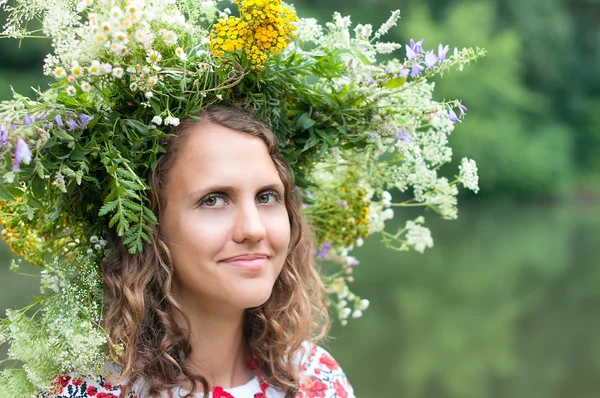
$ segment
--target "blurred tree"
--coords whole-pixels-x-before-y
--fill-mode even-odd
[[[425,38],[424,47],[436,49],[438,43],[449,43],[456,46],[479,46],[488,49],[488,55],[476,65],[466,68],[461,72],[451,72],[437,83],[436,90],[441,99],[459,96],[469,108],[466,120],[451,137],[457,161],[466,155],[477,160],[480,171],[480,185],[484,194],[520,197],[527,195],[551,194],[555,195],[565,192],[572,176],[571,131],[564,123],[551,117],[551,100],[523,84],[524,69],[522,40],[514,28],[495,29],[495,10],[493,2],[460,3],[449,9],[442,22],[435,22],[427,8],[423,6],[411,7],[411,15],[401,24],[401,32],[417,39]]]

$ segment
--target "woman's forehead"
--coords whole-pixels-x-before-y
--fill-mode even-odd
[[[178,184],[188,192],[206,189],[212,186],[229,186],[233,188],[249,185],[268,185],[281,184],[277,169],[265,142],[260,138],[222,126],[210,123],[200,123],[190,128],[186,141],[178,153],[172,168],[169,172],[171,181]]]

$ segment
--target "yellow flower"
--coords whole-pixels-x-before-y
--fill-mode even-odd
[[[226,19],[221,19],[214,25],[210,35],[210,44],[212,53],[217,56],[223,56],[225,52],[244,51],[246,58],[253,64],[252,69],[262,69],[270,53],[279,54],[295,36],[296,27],[293,23],[299,20],[293,11],[288,8],[281,6],[281,0],[236,0],[240,13],[240,17],[230,16]]]

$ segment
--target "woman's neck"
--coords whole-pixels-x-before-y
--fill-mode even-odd
[[[192,347],[192,354],[186,363],[194,373],[199,374],[206,378],[212,386],[220,386],[224,388],[229,388],[245,384],[255,375],[248,367],[248,361],[243,336],[244,312],[235,313],[229,312],[222,312],[218,314],[205,312],[195,308],[185,314],[188,318],[190,330],[189,341]],[[180,328],[186,330],[188,325],[178,312],[174,317]],[[197,389],[201,390],[201,385],[197,385]]]

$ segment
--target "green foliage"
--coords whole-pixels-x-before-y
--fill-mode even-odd
[[[451,139],[455,146],[456,159],[469,153],[477,160],[481,178],[481,192],[495,195],[501,192],[509,196],[516,197],[533,194],[562,194],[573,177],[573,166],[571,130],[558,120],[547,117],[551,109],[551,102],[545,97],[523,85],[524,73],[522,59],[524,51],[522,41],[515,30],[509,28],[498,31],[494,29],[495,11],[491,2],[462,3],[449,9],[446,18],[440,23],[435,23],[425,7],[413,7],[410,20],[404,21],[403,29],[416,37],[423,37],[428,45],[449,42],[467,46],[475,42],[486,47],[490,55],[477,66],[446,78],[437,83],[437,93],[443,98],[459,88],[463,90],[463,103],[467,105],[471,114],[467,116],[460,134],[454,135]]]

